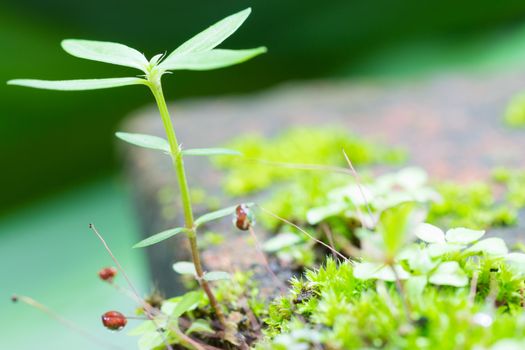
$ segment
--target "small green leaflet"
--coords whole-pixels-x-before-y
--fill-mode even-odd
[[[447,242],[450,243],[466,244],[471,243],[478,240],[485,234],[485,230],[475,230],[459,227],[461,228],[456,228],[450,229],[446,232],[445,237]]]
[[[171,153],[168,141],[160,137],[151,135],[131,133],[117,132],[116,136],[122,140],[134,145],[145,148],[153,149],[162,151],[169,154]]]
[[[446,285],[458,287],[462,287],[467,285],[469,280],[467,276],[463,270],[462,270],[457,261],[447,261],[440,264],[429,278],[429,282],[436,285]]]
[[[238,151],[230,149],[222,148],[196,148],[194,149],[186,149],[182,150],[182,154],[184,155],[199,156],[205,156],[226,155],[234,155],[238,156],[242,155],[242,153]]]
[[[251,7],[229,16],[221,20],[188,40],[181,45],[166,58],[168,62],[173,57],[177,55],[194,52],[199,52],[211,50],[220,44],[238,29],[251,13]]]
[[[204,279],[207,281],[230,280],[231,276],[228,272],[220,271],[212,271],[204,274]]]
[[[183,314],[193,308],[197,306],[202,296],[200,291],[192,291],[183,295],[182,299],[178,302],[170,316],[175,319],[179,318]]]
[[[136,50],[125,45],[118,43],[99,41],[71,39],[62,40],[61,46],[66,52],[76,57],[107,63],[136,68],[145,72],[150,64],[143,54]]]
[[[297,234],[289,232],[284,232],[286,233],[281,233],[277,235],[266,241],[263,245],[263,250],[267,252],[273,253],[292,246],[302,241],[302,238],[297,235]]]
[[[140,78],[128,77],[123,78],[93,79],[63,80],[54,80],[56,81],[49,80],[27,79],[18,79],[10,80],[6,83],[9,85],[15,85],[35,88],[52,90],[69,91],[75,91],[88,90],[101,89],[131,85],[147,84],[146,80]]]
[[[211,327],[208,321],[207,321],[203,319],[196,319],[186,331],[186,334],[190,334],[194,332],[205,333],[213,333],[215,332]]]
[[[159,66],[166,70],[210,70],[229,66],[244,62],[267,51],[266,47],[257,47],[259,48],[240,50],[232,50],[218,49],[202,52],[189,53],[175,56],[168,61],[166,60],[162,62]]]
[[[174,271],[180,274],[191,275],[196,275],[195,265],[191,262],[183,261],[178,262],[174,263],[172,267]]]
[[[133,246],[133,248],[140,248],[149,246],[165,240],[172,237],[177,234],[185,231],[186,229],[182,227],[177,227],[177,228],[166,230],[151,236],[141,241]]]
[[[237,205],[233,206],[222,209],[205,214],[196,219],[194,223],[196,228],[197,227],[205,223],[218,219],[226,216],[231,215],[235,212]],[[252,204],[254,203],[248,203],[245,205],[250,206],[254,205]]]

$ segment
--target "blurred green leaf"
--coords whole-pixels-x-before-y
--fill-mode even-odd
[[[182,227],[177,227],[177,228],[166,230],[151,236],[141,241],[133,246],[133,248],[140,248],[149,246],[158,243],[174,236],[180,233],[185,231],[186,229]]]
[[[75,91],[88,90],[101,89],[131,85],[135,85],[146,84],[146,80],[132,77],[125,77],[123,78],[91,79],[61,80],[49,80],[27,79],[19,79],[9,80],[7,84],[43,89],[67,91]]]
[[[396,255],[406,241],[414,223],[412,217],[415,207],[414,203],[410,202],[406,202],[385,210],[381,215],[378,225],[378,232],[380,232],[382,236],[387,255],[392,258]]]
[[[447,231],[445,236],[447,242],[452,243],[466,244],[471,243],[478,240],[485,234],[485,230],[475,230],[464,228],[455,228]]]
[[[204,279],[208,281],[227,280],[231,278],[231,276],[228,272],[220,271],[213,271],[205,273],[204,278]]]
[[[213,333],[215,332],[211,327],[208,321],[207,321],[203,319],[196,319],[186,331],[186,334],[190,334],[194,332],[207,333]]]
[[[462,287],[468,285],[468,278],[464,271],[460,267],[457,261],[448,261],[440,264],[429,278],[429,282],[433,284],[440,285],[446,285],[458,287]]]
[[[267,51],[265,47],[257,47],[259,48],[240,50],[235,50],[217,49],[208,51],[183,54],[174,56],[168,61],[167,59],[159,65],[162,69],[171,70],[210,70],[229,66],[241,63]]]
[[[67,39],[62,41],[61,46],[66,52],[76,57],[107,63],[135,68],[146,72],[149,65],[148,61],[143,54],[136,50],[125,45],[119,43],[85,40]]]
[[[181,261],[179,262],[174,263],[172,267],[174,271],[180,274],[191,275],[196,275],[195,265],[191,262]]]
[[[276,252],[285,248],[290,247],[302,241],[301,237],[294,233],[288,232],[284,232],[286,233],[281,233],[277,235],[266,241],[263,245],[263,250],[267,252]]]
[[[416,227],[415,231],[415,235],[420,239],[428,243],[445,243],[445,235],[443,231],[439,228],[433,225],[426,223],[421,223]]]
[[[496,237],[493,237],[481,240],[470,247],[465,252],[482,252],[491,255],[505,255],[509,252],[506,244],[504,240],[500,238]]]
[[[361,262],[355,264],[353,273],[355,278],[366,280],[369,279],[377,279],[387,281],[396,281],[396,275],[393,270],[391,266],[380,263],[365,262]],[[410,274],[403,269],[400,265],[394,265],[395,271],[400,280],[404,280],[409,278]]]
[[[158,150],[162,151],[166,153],[170,154],[170,147],[168,141],[160,137],[151,135],[130,133],[118,132],[115,135],[120,139],[129,143],[140,147]]]
[[[198,304],[200,300],[202,295],[200,291],[192,291],[183,295],[182,299],[178,302],[170,316],[175,319],[179,318],[182,314],[189,310],[193,308]]]

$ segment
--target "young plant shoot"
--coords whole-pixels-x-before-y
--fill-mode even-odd
[[[185,223],[183,227],[165,231],[137,244],[138,248],[159,242],[179,233],[185,233],[189,240],[196,277],[209,300],[210,304],[223,328],[227,328],[226,320],[208,283],[201,262],[198,249],[196,229],[199,224],[232,214],[235,208],[230,208],[206,215],[194,221],[193,212],[183,159],[184,155],[236,155],[235,151],[224,149],[193,149],[183,150],[178,142],[162,89],[161,79],[167,73],[177,70],[208,70],[221,68],[241,63],[265,52],[265,47],[241,50],[217,49],[220,44],[237,30],[249,16],[252,9],[248,8],[222,20],[188,40],[168,55],[158,54],[148,60],[141,52],[119,43],[69,39],[62,41],[62,47],[67,53],[80,58],[128,67],[141,70],[140,76],[100,79],[62,80],[52,81],[46,80],[24,79],[9,80],[8,84],[44,89],[68,91],[93,90],[131,85],[143,85],[149,88],[155,98],[165,130],[167,139],[149,135],[122,133],[117,133],[118,138],[135,145],[161,151],[171,156],[179,187]]]

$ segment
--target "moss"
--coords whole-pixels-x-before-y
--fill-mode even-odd
[[[398,164],[404,160],[406,156],[403,151],[390,147],[386,147],[366,141],[338,128],[293,128],[272,139],[266,139],[256,135],[248,135],[233,141],[228,147],[242,152],[245,157],[222,157],[217,161],[217,165],[225,170],[226,174],[223,186],[230,195],[242,195],[264,189],[275,183],[291,179],[295,181],[298,176],[307,176],[304,171],[294,171],[291,167],[281,166],[274,163],[283,163],[333,165],[346,166],[342,152],[343,148],[349,156],[354,165],[358,166],[374,164]],[[316,175],[317,177],[326,176],[326,172]]]
[[[443,198],[442,202],[432,203],[427,221],[446,227],[451,227],[458,226],[479,229],[514,225],[517,220],[517,212],[516,207],[507,201],[498,203],[493,192],[493,187],[488,183],[478,182],[467,184],[462,184],[450,182],[445,182],[436,184],[436,188]]]
[[[499,340],[511,338],[521,340],[525,338],[525,318],[520,309],[519,298],[512,299],[507,306],[492,310],[485,302],[484,295],[485,291],[482,287],[474,303],[469,302],[468,296],[469,292],[468,288],[436,287],[428,285],[418,300],[409,300],[412,312],[408,320],[403,314],[400,296],[392,284],[387,284],[385,292],[380,292],[375,283],[356,279],[353,274],[353,269],[350,263],[337,264],[329,258],[324,266],[317,270],[308,271],[303,279],[294,281],[291,294],[274,302],[270,308],[266,333],[269,340],[258,345],[260,349],[315,348],[344,349],[469,349],[490,346]],[[516,293],[518,286],[513,275],[501,273],[498,277],[499,290],[507,290]],[[306,288],[315,288],[309,299],[294,304],[296,297]],[[483,324],[476,320],[481,317],[489,318],[491,324]],[[480,284],[484,284],[485,272],[480,275]]]
[[[525,127],[525,93],[521,93],[514,96],[510,101],[506,109],[504,117],[504,121],[508,126],[516,128],[521,128]]]

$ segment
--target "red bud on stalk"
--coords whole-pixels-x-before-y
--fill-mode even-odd
[[[102,315],[102,322],[105,327],[111,330],[119,331],[125,327],[127,323],[127,319],[124,315],[119,312],[115,311],[108,311]]]
[[[115,277],[117,273],[117,269],[113,267],[108,267],[101,269],[98,273],[98,274],[101,280],[109,282],[112,282]]]

